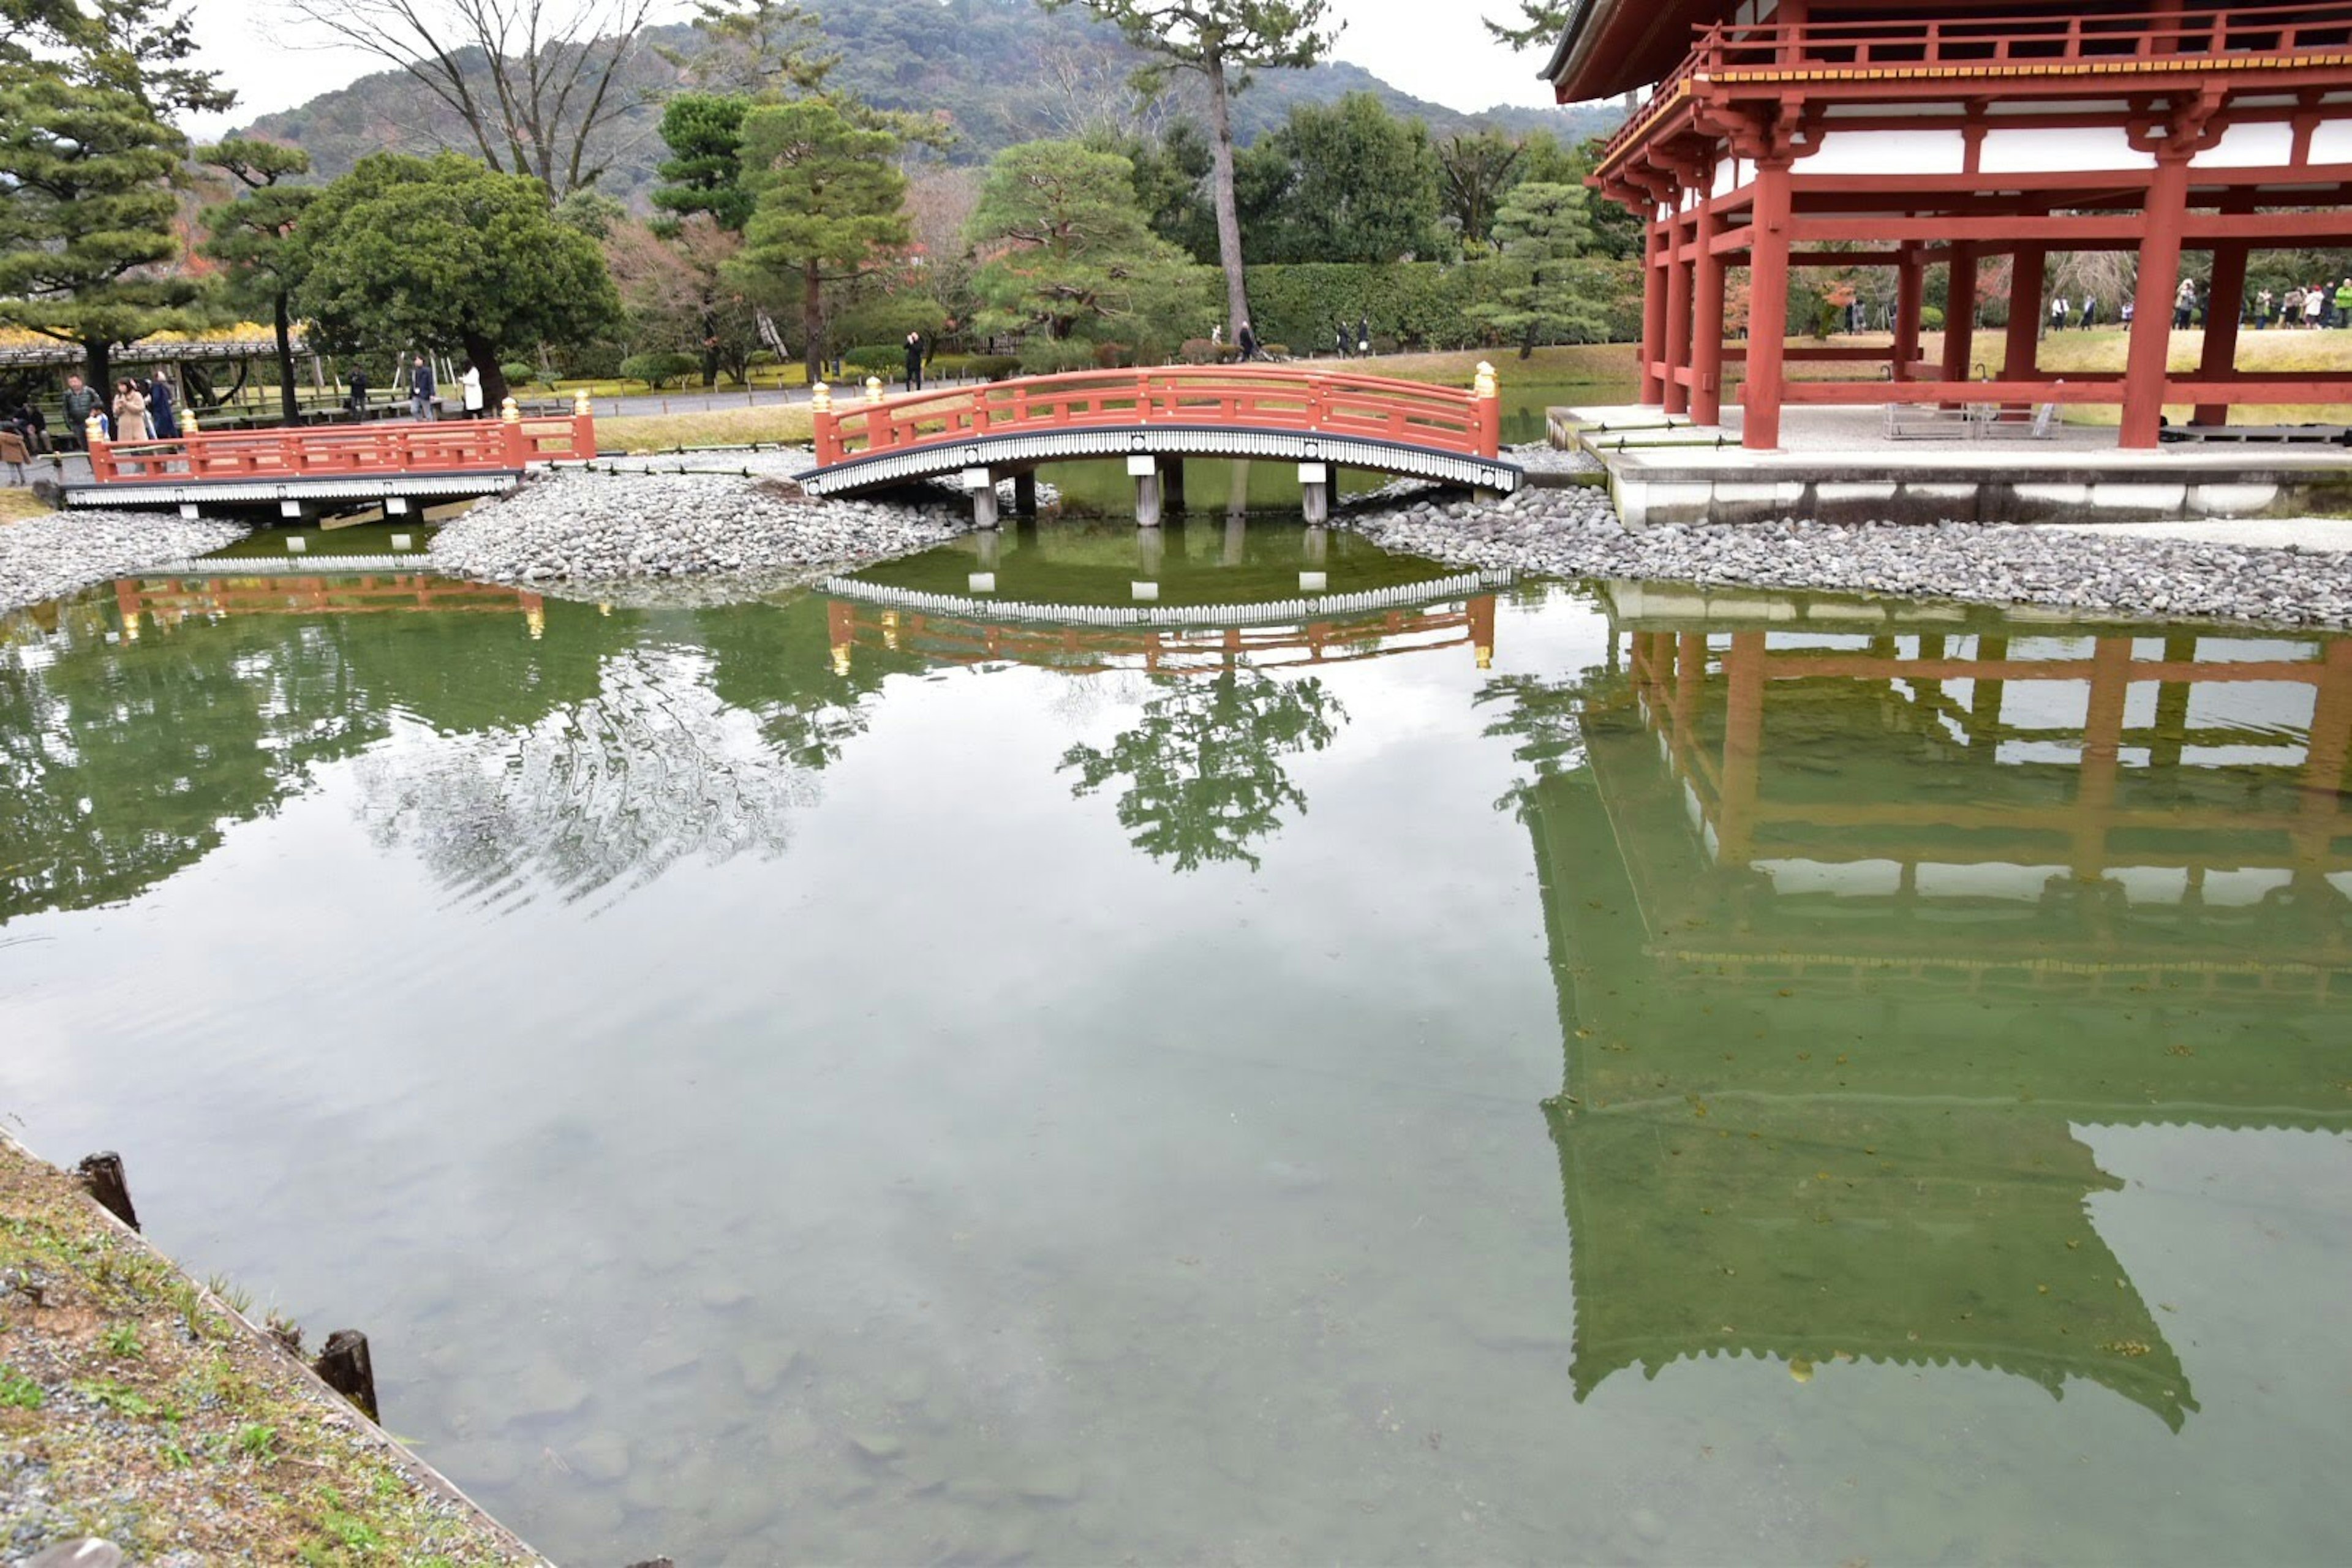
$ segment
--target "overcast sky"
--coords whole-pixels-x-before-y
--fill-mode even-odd
[[[1519,56],[1489,41],[1477,17],[1517,12],[1511,0],[1335,0],[1332,12],[1347,23],[1336,57],[1364,67],[1406,92],[1469,112],[1506,103],[1549,104],[1549,89],[1534,78],[1541,62],[1533,53]],[[213,135],[264,113],[290,108],[377,68],[377,63],[353,50],[299,47],[304,36],[265,0],[195,0],[195,26],[206,64],[239,92],[239,106],[228,115],[197,117],[187,128],[199,136]],[[681,16],[689,8],[682,3],[666,8]],[[812,8],[822,14],[824,0],[811,0]]]

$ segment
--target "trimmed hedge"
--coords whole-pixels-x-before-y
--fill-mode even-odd
[[[622,362],[618,368],[622,377],[646,383],[650,387],[658,389],[668,383],[698,374],[701,363],[696,356],[673,351],[663,351],[633,355]]]
[[[1469,314],[1472,306],[1495,302],[1514,276],[1507,262],[1329,264],[1267,265],[1249,268],[1247,279],[1255,326],[1261,342],[1311,344],[1318,353],[1342,324],[1352,342],[1358,323],[1369,321],[1376,345],[1415,351],[1514,346]],[[1642,312],[1639,262],[1591,258],[1576,262],[1583,289],[1607,305],[1607,329],[1596,338],[1569,341],[1638,341]]]

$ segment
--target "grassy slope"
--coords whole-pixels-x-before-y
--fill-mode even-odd
[[[0,526],[46,513],[49,509],[37,499],[29,488],[0,487]]]
[[[599,449],[608,453],[656,451],[684,446],[761,443],[806,443],[813,438],[813,420],[809,409],[804,405],[722,409],[671,415],[599,418],[595,426]]]
[[[0,1514],[26,1521],[30,1500],[9,1493],[35,1482],[47,1494],[43,1542],[88,1532],[110,1538],[137,1562],[185,1551],[203,1560],[323,1564],[384,1563],[455,1565],[530,1562],[503,1536],[403,1470],[397,1449],[158,1254],[111,1224],[68,1177],[0,1139],[0,1447],[23,1468],[0,1468]]]

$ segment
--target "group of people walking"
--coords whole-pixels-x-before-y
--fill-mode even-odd
[[[2291,287],[2276,298],[2268,288],[2258,291],[2250,306],[2250,319],[2258,329],[2275,327],[2314,330],[2326,328],[2352,328],[2352,278],[2342,279],[2332,286],[2325,281]]]
[[[64,400],[65,428],[59,435],[68,447],[81,446],[91,417],[96,415],[108,439],[120,442],[176,438],[180,433],[176,395],[171,383],[158,368],[145,383],[130,377],[118,381],[110,398],[89,387],[79,374],[68,375]]]

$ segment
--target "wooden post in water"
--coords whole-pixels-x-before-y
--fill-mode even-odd
[[[331,1388],[352,1402],[372,1421],[381,1421],[368,1341],[362,1331],[345,1329],[331,1332],[312,1369]]]
[[[110,1151],[86,1156],[75,1171],[84,1189],[103,1207],[134,1231],[141,1229],[129,1191],[123,1163],[119,1153]]]

